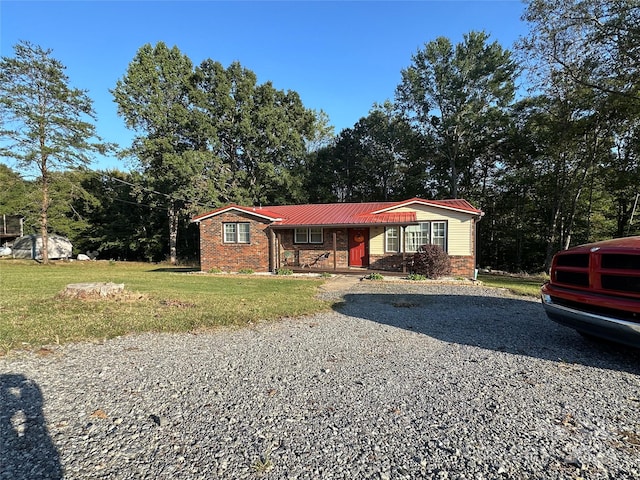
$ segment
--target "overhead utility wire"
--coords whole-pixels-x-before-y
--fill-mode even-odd
[[[145,204],[138,202],[134,202],[123,200],[118,198],[114,198],[113,201],[137,206],[145,207],[153,209],[161,210],[165,210],[164,208],[147,204]]]
[[[129,186],[135,188],[139,188],[150,193],[156,194],[171,199],[172,197],[168,194],[161,192],[142,186],[138,184],[134,184],[118,178],[117,177],[113,177],[105,173],[94,171],[95,174]],[[209,208],[216,208],[216,206],[199,202],[183,198],[178,199],[186,203],[190,203],[201,206]]]
[[[167,198],[171,198],[171,196],[165,193],[160,192],[143,186],[138,184],[134,184],[130,182],[112,176],[105,173],[93,170],[86,170],[86,172],[94,174],[101,177],[104,177],[131,187],[138,188],[147,192],[163,196]],[[186,203],[190,203],[204,207],[209,208],[216,208],[216,206],[207,203],[203,203],[183,198],[178,199]],[[39,178],[35,175],[28,175],[26,176],[22,176],[22,178]],[[141,205],[150,207],[152,206],[143,204],[131,202],[133,204],[137,205]]]

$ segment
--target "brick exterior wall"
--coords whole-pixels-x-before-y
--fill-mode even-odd
[[[452,276],[458,276],[473,279],[475,274],[475,266],[474,257],[470,256],[450,256],[452,272],[451,273]]]
[[[214,269],[218,269],[223,271],[236,272],[243,269],[251,269],[257,272],[264,272],[269,271],[269,252],[270,244],[268,223],[255,217],[229,212],[203,220],[200,224],[200,267],[202,271],[208,271]],[[223,223],[249,223],[249,230],[250,244],[241,244],[223,243]]]
[[[404,260],[402,254],[393,253],[389,253],[384,255],[370,255],[370,269],[395,272],[402,272],[404,263],[412,258],[412,254],[406,254]]]
[[[370,255],[370,269],[394,272],[403,272],[403,263],[410,262],[413,255],[410,253],[406,253],[404,262],[401,254]],[[474,258],[471,256],[450,256],[451,266],[451,276],[458,276],[466,278],[473,278],[475,269]],[[405,271],[409,273],[408,267]]]

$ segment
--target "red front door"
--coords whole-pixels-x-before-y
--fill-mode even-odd
[[[360,229],[348,229],[349,243],[349,266],[358,267],[368,267],[369,263],[369,253],[368,249],[369,239],[369,230],[365,228]]]

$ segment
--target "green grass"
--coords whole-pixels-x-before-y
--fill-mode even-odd
[[[365,278],[369,280],[379,281],[384,280],[384,276],[382,274],[375,272],[373,272],[364,277]]]
[[[493,274],[479,274],[478,279],[483,282],[484,285],[499,288],[504,288],[517,295],[538,297],[540,294],[540,287],[548,278],[543,275],[531,276],[516,276]]]
[[[48,265],[18,260],[0,260],[0,355],[14,349],[35,349],[46,345],[79,341],[95,341],[131,333],[150,332],[178,332],[199,331],[227,325],[239,325],[313,313],[329,308],[330,304],[314,297],[323,280],[259,276],[190,274],[189,269],[141,263],[109,262],[58,262]],[[106,299],[74,299],[61,296],[67,284],[82,282],[109,282],[125,284],[125,295]]]

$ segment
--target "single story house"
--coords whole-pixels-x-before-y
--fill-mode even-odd
[[[327,271],[354,268],[385,271],[405,271],[407,262],[420,245],[427,244],[439,244],[451,258],[452,274],[458,276],[473,277],[476,266],[476,224],[484,214],[464,199],[434,200],[413,198],[403,201],[393,202],[341,203],[253,207],[229,205],[193,217],[191,221],[200,225],[200,263],[202,272],[217,269],[224,271],[237,271],[248,269],[258,272],[274,271],[280,268],[320,268]]]

